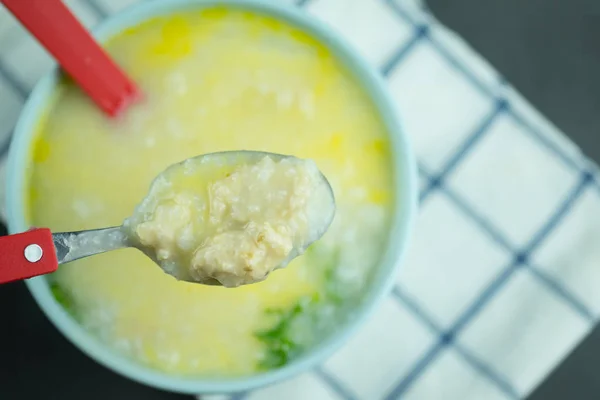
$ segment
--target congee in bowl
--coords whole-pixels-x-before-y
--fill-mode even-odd
[[[398,174],[411,181],[411,160],[399,163],[397,158],[409,152],[391,136],[397,133],[393,115],[386,120],[381,115],[390,112],[386,97],[379,103],[373,101],[381,87],[367,91],[356,74],[364,65],[350,69],[330,48],[306,30],[275,16],[239,7],[214,6],[176,11],[147,19],[124,30],[105,41],[105,48],[139,85],[144,97],[117,119],[109,119],[67,78],[62,77],[37,123],[26,165],[24,219],[29,225],[48,227],[55,231],[70,231],[120,225],[145,195],[154,177],[169,165],[200,154],[236,150],[252,150],[286,154],[313,160],[329,181],[335,194],[337,211],[328,232],[285,268],[275,271],[263,282],[230,289],[182,282],[165,273],[140,252],[129,248],[62,265],[47,281],[54,297],[75,321],[104,346],[123,357],[158,373],[188,378],[240,378],[283,368],[348,327],[367,297],[384,289],[404,244],[412,204],[399,204]],[[400,182],[409,190],[414,191],[414,182]],[[413,192],[405,198],[412,203]],[[399,242],[389,244],[393,235]]]

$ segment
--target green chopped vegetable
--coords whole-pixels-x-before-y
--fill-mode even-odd
[[[308,250],[304,256],[309,257],[312,268],[320,274],[324,284],[324,293],[316,293],[312,296],[303,297],[292,307],[286,310],[276,309],[269,309],[265,312],[275,319],[275,323],[270,329],[256,333],[256,338],[265,344],[266,352],[259,364],[259,368],[268,370],[282,367],[297,357],[309,346],[315,341],[320,332],[313,332],[303,338],[298,332],[306,332],[307,325],[319,325],[319,318],[323,318],[319,313],[320,309],[327,306],[338,308],[345,302],[346,298],[342,287],[336,276],[336,272],[340,261],[340,250],[330,251],[325,251],[317,246],[313,245]]]
[[[50,289],[54,298],[69,314],[75,318],[76,316],[74,302],[72,298],[57,282],[54,281],[50,283]]]
[[[290,309],[285,311],[268,309],[266,312],[276,317],[277,321],[271,329],[256,333],[256,338],[265,344],[267,348],[265,355],[258,366],[262,369],[271,369],[281,367],[299,355],[303,350],[303,346],[294,339],[294,326],[300,317],[304,315],[318,300],[317,296],[311,297],[304,297],[295,305]]]

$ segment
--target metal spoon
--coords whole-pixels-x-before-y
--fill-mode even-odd
[[[0,264],[0,283],[23,279],[54,272],[60,265],[83,258],[119,249],[131,247],[137,248],[158,264],[158,262],[148,250],[135,242],[123,226],[98,229],[69,232],[52,233],[46,228],[36,229],[20,234],[6,236],[0,238],[0,253],[3,259],[11,259],[12,268],[7,267],[6,263]],[[182,166],[191,161],[219,165],[236,165],[242,163],[253,163],[267,156],[277,161],[295,157],[278,154],[252,151],[233,151],[227,152],[211,153],[193,158],[171,166],[161,173],[159,177],[170,169]],[[335,211],[335,200],[332,188],[324,175],[320,173],[321,183],[325,186],[331,201],[331,212],[318,228],[315,235],[309,239],[298,248],[294,248],[287,257],[277,268],[283,267],[299,255],[311,244],[322,236],[332,223]],[[199,283],[184,275],[178,275],[176,279]],[[212,285],[221,285],[217,280],[209,280],[201,283]]]

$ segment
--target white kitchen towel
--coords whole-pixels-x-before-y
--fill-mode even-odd
[[[393,290],[366,325],[335,355],[315,370],[274,386],[232,396],[202,396],[207,399],[291,400],[384,399],[437,400],[494,400],[519,399],[527,396],[590,330],[600,314],[600,229],[600,193],[597,170],[566,137],[533,109],[499,74],[458,37],[440,25],[419,0],[312,0],[296,2],[313,16],[329,23],[386,77],[405,128],[413,141],[419,164],[421,192],[420,215],[410,251]],[[0,151],[5,152],[9,135],[29,90],[52,62],[38,44],[0,7]],[[75,0],[67,2],[88,27],[136,0]]]

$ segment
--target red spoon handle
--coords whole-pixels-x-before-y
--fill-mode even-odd
[[[58,263],[52,235],[49,229],[44,228],[32,230],[18,234],[0,237],[0,283],[5,283],[17,280],[27,279],[32,277],[49,273],[56,271],[58,267]]]
[[[70,11],[60,0],[0,0],[6,7],[38,40],[55,58],[59,63],[78,84],[97,104],[107,114],[114,116],[134,101],[137,96],[136,86],[110,58]]]

